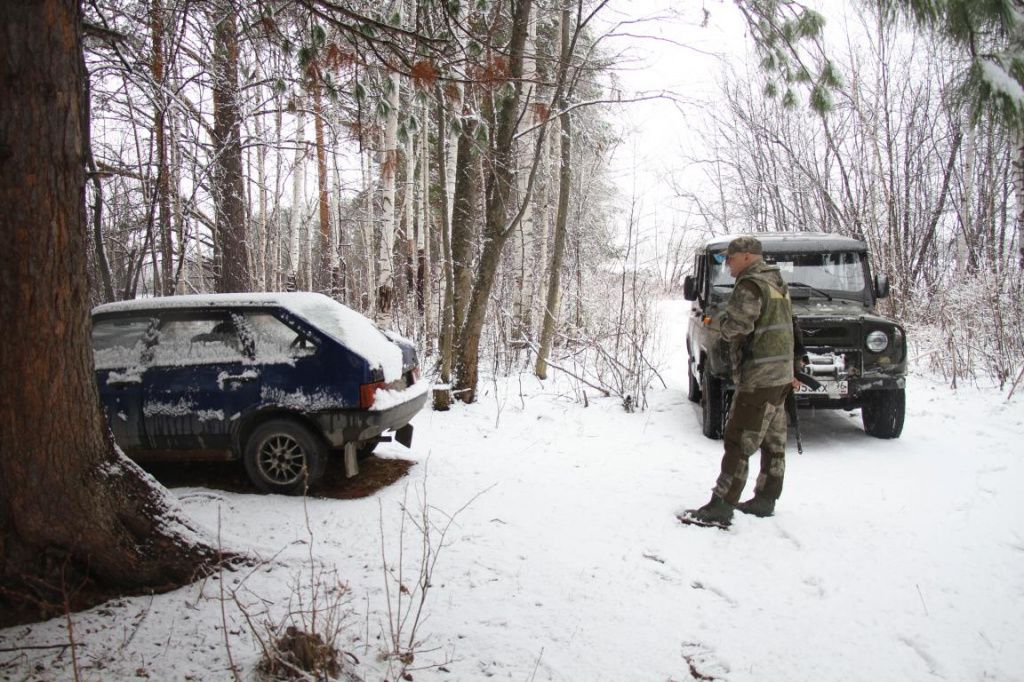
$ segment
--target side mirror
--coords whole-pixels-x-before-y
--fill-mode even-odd
[[[889,296],[890,290],[889,282],[887,276],[883,274],[876,274],[874,278],[874,284],[875,294],[878,299],[882,299]]]
[[[694,301],[697,297],[696,286],[694,277],[689,275],[684,278],[683,289],[684,298],[689,301]]]

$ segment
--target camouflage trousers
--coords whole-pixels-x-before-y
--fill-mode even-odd
[[[749,459],[754,452],[761,450],[760,472],[755,487],[755,494],[775,500],[781,496],[785,469],[785,447],[787,435],[787,416],[785,410],[785,400],[792,388],[788,385],[760,388],[735,393],[724,432],[724,453],[720,472],[713,493],[731,504],[738,503],[748,476]]]

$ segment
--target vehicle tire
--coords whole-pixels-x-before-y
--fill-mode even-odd
[[[905,389],[876,391],[867,392],[864,396],[862,406],[862,419],[865,431],[872,436],[885,439],[898,438],[901,434],[905,417]]]
[[[699,402],[701,397],[701,392],[700,385],[693,373],[691,360],[688,364],[687,370],[688,378],[688,392],[687,397],[692,402]]]
[[[275,419],[262,424],[253,431],[245,445],[243,457],[246,470],[250,478],[257,488],[263,492],[290,495],[299,495],[314,487],[322,478],[327,462],[327,448],[318,436],[298,422],[286,419]]]
[[[711,375],[706,371],[701,374],[700,393],[700,402],[702,410],[702,431],[705,436],[712,439],[718,439],[722,438],[723,422],[722,382]]]

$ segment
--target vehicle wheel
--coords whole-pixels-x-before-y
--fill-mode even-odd
[[[884,391],[872,391],[865,394],[862,406],[862,419],[865,431],[870,435],[879,438],[898,438],[902,432],[905,416],[905,389]]]
[[[248,439],[244,451],[244,462],[247,473],[257,488],[264,492],[291,495],[298,495],[315,486],[323,476],[327,460],[327,449],[320,439],[307,428],[293,420],[277,419],[265,423],[255,429]]]
[[[701,397],[701,392],[700,385],[693,373],[692,366],[692,360],[688,365],[687,369],[688,379],[688,392],[687,397],[692,402],[699,402]]]
[[[712,376],[706,371],[701,374],[700,395],[700,402],[702,410],[702,430],[705,436],[712,439],[719,439],[722,435],[723,410],[722,389],[722,382]]]

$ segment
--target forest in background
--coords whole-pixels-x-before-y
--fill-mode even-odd
[[[877,271],[889,274],[894,286],[886,310],[911,326],[921,355],[955,382],[985,375],[1004,385],[1017,379],[1024,351],[1020,227],[1022,142],[996,91],[975,93],[977,63],[954,35],[920,31],[879,3],[862,3],[862,24],[847,31],[845,45],[822,32],[821,16],[790,4],[791,14],[747,2],[742,7],[761,65],[726,72],[719,97],[703,104],[699,135],[708,152],[679,164],[700,167],[706,180],[695,184],[690,173],[674,184],[684,210],[667,237],[638,230],[635,207],[611,178],[609,162],[622,139],[615,119],[626,104],[612,86],[622,55],[606,49],[607,37],[624,28],[593,25],[607,2],[462,3],[398,0],[390,3],[266,2],[261,3],[93,0],[84,6],[91,109],[91,149],[88,178],[93,300],[220,291],[320,290],[412,338],[425,350],[445,398],[475,399],[482,361],[496,374],[529,367],[543,377],[548,362],[578,376],[587,388],[619,396],[628,409],[640,405],[657,372],[648,360],[656,340],[652,296],[677,288],[698,242],[711,234],[754,231],[818,230],[865,237]],[[994,22],[974,38],[983,56],[1016,44],[1005,23]]]

